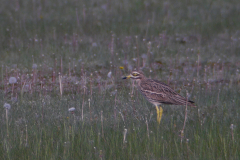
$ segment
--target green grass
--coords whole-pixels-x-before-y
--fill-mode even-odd
[[[0,147],[0,159],[200,159],[239,159],[240,123],[239,110],[240,84],[240,55],[239,12],[240,2],[236,0],[226,1],[222,0],[212,1],[141,1],[134,0],[130,1],[55,1],[17,1],[13,3],[2,0],[0,11],[0,56],[0,104],[8,103],[12,105],[7,118],[5,109],[0,107],[1,118],[0,129],[1,140]],[[160,125],[158,125],[154,106],[145,100],[130,81],[120,79],[135,68],[141,68],[147,77],[161,80],[172,87],[183,96],[190,94],[190,99],[196,102],[197,108],[188,108],[188,115],[183,135],[181,131],[184,127],[185,106],[163,106],[163,117]],[[17,78],[17,83],[13,85],[8,82],[12,76]],[[67,111],[71,107],[76,107],[74,114]],[[62,96],[60,82],[63,86]],[[111,77],[106,76],[112,71]]]

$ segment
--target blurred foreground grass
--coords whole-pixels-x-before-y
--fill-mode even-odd
[[[0,43],[1,66],[0,91],[0,104],[9,103],[11,107],[6,116],[6,110],[1,106],[0,155],[1,159],[239,159],[240,120],[239,115],[240,46],[239,18],[240,2],[236,0],[198,1],[110,1],[105,0],[97,1],[16,1],[12,3],[2,0],[0,11],[1,36]],[[184,118],[185,106],[164,106],[163,118],[160,127],[156,121],[156,115],[154,107],[144,99],[133,86],[132,82],[122,81],[121,78],[135,68],[142,69],[148,77],[159,79],[172,86],[175,90],[183,95],[190,94],[190,99],[196,102],[198,108],[188,108],[188,118],[184,132],[181,134]],[[16,77],[17,83],[9,84],[9,77]],[[77,108],[74,112],[67,111],[71,107]]]

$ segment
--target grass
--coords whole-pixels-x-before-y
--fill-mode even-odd
[[[0,9],[1,38],[0,43],[0,104],[11,103],[11,109],[7,112],[1,106],[0,155],[1,159],[239,159],[240,119],[239,98],[240,94],[239,53],[239,11],[240,3],[236,0],[227,1],[222,0],[212,1],[147,1],[85,1],[81,2],[73,1],[28,1],[12,3],[3,0]],[[130,81],[124,81],[120,79],[135,68],[141,68],[147,77],[159,79],[168,84],[184,96],[190,93],[190,99],[196,102],[198,108],[188,108],[188,116],[184,131],[181,135],[184,120],[185,112],[185,106],[163,106],[163,116],[160,126],[156,121],[155,107],[144,99]],[[17,77],[17,83],[9,84],[9,77]],[[73,113],[67,110],[72,107],[77,108]]]

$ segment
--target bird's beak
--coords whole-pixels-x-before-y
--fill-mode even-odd
[[[132,77],[133,76],[129,75],[128,76],[121,78],[124,79],[128,79]]]

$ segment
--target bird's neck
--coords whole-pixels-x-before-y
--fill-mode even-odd
[[[138,86],[140,86],[141,80],[140,79],[136,79],[136,82]]]

